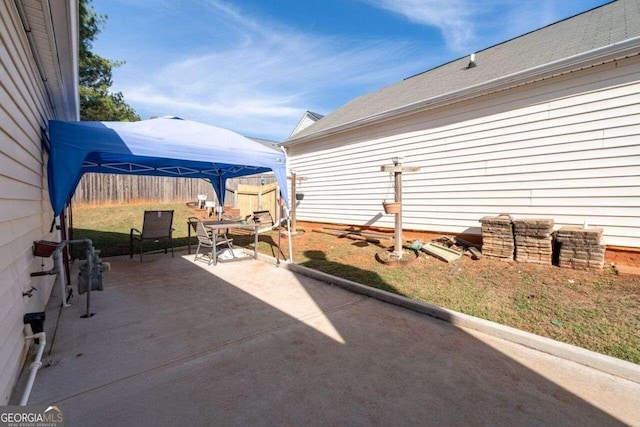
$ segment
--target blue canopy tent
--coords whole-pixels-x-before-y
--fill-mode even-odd
[[[226,179],[271,171],[273,171],[285,202],[289,205],[286,171],[286,157],[284,153],[276,151],[231,131],[213,126],[174,117],[167,117],[134,122],[81,122],[49,121],[50,155],[48,165],[48,177],[50,200],[56,216],[60,214],[71,198],[83,174],[88,172],[197,178],[209,178],[221,204],[224,203]]]
[[[174,117],[165,117],[135,122],[70,122],[51,120],[49,126],[50,151],[48,165],[49,194],[55,217],[60,215],[72,196],[83,174],[88,172],[196,178],[206,178],[210,180],[221,204],[224,203],[226,181],[230,178],[273,171],[285,204],[289,205],[286,169],[286,157],[284,152],[279,152],[231,131],[213,126]]]

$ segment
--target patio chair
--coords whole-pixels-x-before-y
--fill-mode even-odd
[[[168,211],[144,211],[144,217],[142,231],[135,228],[131,228],[130,235],[130,258],[133,258],[133,244],[134,240],[139,241],[140,253],[140,261],[142,261],[142,247],[144,241],[163,242],[165,255],[167,252],[167,242],[170,242],[172,255],[174,258],[174,251],[172,233],[174,230],[172,227],[173,216],[174,210]]]
[[[187,218],[188,227],[189,225],[192,229],[194,233],[197,231],[196,228],[198,222],[201,220],[194,216],[191,216]]]
[[[188,233],[188,242],[187,240],[188,248],[188,254],[191,254],[191,237],[192,235],[197,236],[197,224],[202,220],[196,217],[192,216],[188,217],[187,221]],[[211,235],[211,233],[209,229],[207,234]]]
[[[260,211],[253,211],[253,214],[249,217],[254,224],[258,225],[257,233],[262,233],[266,231],[270,231],[274,227],[275,223],[271,215],[270,211],[266,210]]]
[[[198,240],[198,246],[196,250],[194,261],[204,258],[206,256],[209,258],[208,264],[210,265],[216,258],[214,251],[217,251],[217,246],[226,245],[229,249],[233,250],[232,242],[233,240],[228,238],[226,232],[220,229],[215,235],[209,233],[202,222],[198,222],[196,226],[196,232]],[[200,255],[201,248],[207,248],[212,249],[207,256],[206,254]],[[215,246],[214,243],[214,237],[215,239]]]

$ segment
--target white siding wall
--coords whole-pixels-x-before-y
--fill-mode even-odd
[[[41,149],[41,128],[46,127],[46,120],[52,116],[40,78],[37,73],[28,43],[13,1],[1,1],[0,6],[0,405],[6,405],[25,357],[27,348],[24,339],[23,315],[28,312],[43,311],[51,290],[53,277],[31,278],[29,272],[51,268],[51,260],[45,260],[45,266],[41,268],[41,260],[32,256],[32,245],[35,240],[56,238],[48,233],[52,214],[49,206],[45,172],[45,159]],[[23,297],[21,293],[33,285],[37,290],[32,298]]]
[[[289,147],[290,165],[299,175],[307,177],[298,190],[306,195],[298,206],[298,220],[393,227],[393,216],[382,213],[381,200],[394,198],[388,174],[380,172],[380,165],[390,164],[393,156],[404,156],[406,165],[422,166],[421,172],[404,174],[404,228],[442,232],[480,232],[479,218],[506,212],[518,217],[549,217],[555,220],[556,226],[590,224],[604,227],[606,244],[640,248],[640,94],[640,60],[638,56],[476,99]]]

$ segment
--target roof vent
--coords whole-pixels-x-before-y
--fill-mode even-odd
[[[477,65],[475,61],[475,53],[472,53],[470,56],[470,61],[467,67],[467,69],[473,68]]]

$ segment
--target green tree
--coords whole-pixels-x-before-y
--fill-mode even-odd
[[[106,59],[92,52],[92,44],[105,24],[107,19],[106,15],[97,15],[90,0],[79,0],[80,36],[79,59],[80,109],[81,121],[135,121],[140,120],[134,109],[125,102],[121,92],[112,93],[109,89],[112,84],[112,68],[122,66],[124,62]]]

